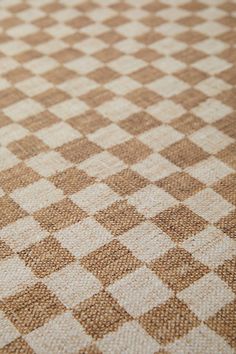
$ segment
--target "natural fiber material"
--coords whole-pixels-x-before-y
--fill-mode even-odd
[[[236,115],[236,4],[233,0],[0,0],[0,284],[0,354],[232,354],[236,352],[236,248],[235,244],[236,228]]]

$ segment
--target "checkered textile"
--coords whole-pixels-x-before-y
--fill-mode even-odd
[[[236,147],[236,0],[0,0],[0,354],[236,354]]]

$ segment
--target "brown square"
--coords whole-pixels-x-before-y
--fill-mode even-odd
[[[18,219],[23,217],[27,215],[27,213],[23,210],[22,210],[18,204],[13,201],[10,197],[6,196],[0,198],[0,211],[1,209],[0,216],[0,228],[4,227],[5,226],[18,220]]]
[[[50,179],[51,181],[57,188],[62,189],[65,194],[73,194],[90,185],[94,182],[95,178],[88,176],[85,172],[74,167],[73,167],[55,175]]]
[[[125,130],[134,135],[137,135],[142,133],[148,130],[158,126],[161,125],[159,121],[149,114],[143,111],[141,111],[130,116],[126,119],[121,121],[119,124],[120,127]]]
[[[224,198],[231,203],[235,205],[236,205],[236,173],[232,173],[216,183],[212,188]]]
[[[21,120],[21,125],[28,129],[31,132],[35,132],[41,129],[49,127],[54,124],[60,121],[59,120],[55,115],[54,115],[48,111],[47,110],[43,112],[36,115],[32,117],[30,117],[22,121]]]
[[[48,150],[48,148],[40,139],[33,135],[31,135],[14,142],[13,142],[8,145],[8,149],[13,153],[19,158],[23,160],[26,159],[30,158],[38,154],[47,150]]]
[[[51,82],[56,85],[57,85],[64,82],[66,77],[66,80],[68,80],[75,77],[75,72],[66,68],[62,66],[60,66],[56,68],[50,71],[49,71],[45,74],[43,76],[47,81]]]
[[[56,88],[51,88],[46,91],[35,96],[34,97],[35,101],[36,100],[46,107],[50,107],[51,106],[62,102],[70,98],[70,96],[63,91],[60,90]]]
[[[205,58],[206,55],[202,52],[191,47],[187,47],[187,48],[180,52],[179,52],[173,56],[176,58],[176,59],[189,65],[204,58]]]
[[[101,67],[103,68],[99,68],[92,72],[88,74],[88,77],[93,80],[97,82],[102,85],[107,83],[115,79],[119,76],[118,73],[111,69],[107,67]]]
[[[198,261],[193,258],[190,253],[183,249],[178,248],[174,248],[165,253],[163,257],[159,258],[150,265],[150,268],[157,274],[159,278],[173,290],[176,292],[178,292],[189,286],[199,279],[209,271],[208,267],[207,267]]]
[[[33,354],[35,353],[32,349],[22,337],[19,337],[2,348],[0,351],[1,354]]]
[[[162,305],[151,310],[147,313],[140,317],[139,321],[141,325],[147,332],[150,335],[158,341],[161,345],[165,345],[178,339],[182,337],[195,327],[200,324],[200,322],[193,313],[189,310],[187,306],[179,300],[175,298],[171,298],[169,301]]]
[[[16,103],[17,102],[24,99],[25,97],[25,95],[20,91],[12,87],[1,91],[0,102],[0,109],[2,109]]]
[[[201,182],[192,177],[188,174],[184,172],[176,172],[167,177],[162,179],[157,182],[156,181],[156,185],[164,189],[173,196],[179,200],[182,201],[191,196],[205,187]]]
[[[236,257],[232,257],[234,258],[227,260],[215,270],[215,271],[221,279],[227,283],[228,285],[234,292],[236,295]]]
[[[156,60],[162,56],[158,53],[158,52],[153,49],[152,49],[145,47],[143,48],[142,48],[135,53],[135,57],[142,60],[147,61],[145,62],[150,63],[155,60]],[[158,77],[163,76],[163,72],[160,72],[162,71],[156,69],[156,71],[151,80],[150,74],[148,74],[148,83],[154,80],[152,79]],[[138,77],[137,77],[137,81],[141,81],[140,82],[145,84],[146,82],[144,75],[142,75],[141,79],[138,79]],[[132,75],[131,76],[132,78]]]
[[[73,140],[73,141],[63,145],[63,146],[58,148],[58,150],[64,158],[74,163],[79,163],[87,159],[91,156],[100,152],[101,152],[101,148],[94,143],[90,141],[86,138],[81,138],[83,139],[79,139]]]
[[[109,120],[98,113],[94,110],[89,110],[79,116],[74,117],[67,120],[67,121],[71,126],[79,131],[84,134],[94,133],[97,129],[107,126],[109,124],[110,124]]]
[[[25,290],[18,293],[17,294],[4,299],[2,307],[6,315],[10,320],[22,334],[26,334],[43,325],[51,319],[57,315],[65,311],[65,307],[57,298],[54,294],[50,292],[48,288],[42,283],[36,283],[34,286],[26,288]]]
[[[0,240],[0,262],[3,258],[4,259],[12,255],[13,255],[13,251],[11,249],[4,241]]]
[[[0,172],[0,186],[5,192],[10,193],[16,188],[25,187],[30,184],[35,182],[40,179],[40,176],[34,171],[23,163],[19,163],[19,164],[7,170]]]
[[[189,111],[191,110],[205,100],[206,100],[206,95],[197,90],[193,88],[189,88],[191,89],[188,89],[175,96],[173,99],[177,104],[182,104],[182,105],[185,109]]]
[[[142,264],[141,262],[133,256],[131,252],[117,240],[114,240],[109,243],[92,252],[88,255],[84,257],[80,260],[81,264],[96,276],[101,282],[103,286],[107,286],[111,284],[125,275],[133,271]]]
[[[227,116],[218,121],[214,124],[216,127],[218,129],[222,131],[226,134],[234,139],[236,139],[236,130],[235,117],[235,113],[232,114]]]
[[[20,81],[22,81],[32,76],[32,74],[29,70],[25,69],[22,67],[18,68],[17,68],[6,73],[4,76],[7,80],[14,84]]]
[[[80,304],[74,311],[74,316],[82,325],[87,333],[92,336],[96,340],[101,338],[108,333],[117,330],[119,326],[128,321],[132,319],[130,316],[118,303],[108,292],[102,291]]]
[[[19,256],[24,260],[26,265],[31,268],[32,271],[37,277],[42,278],[49,275],[54,272],[59,270],[75,260],[75,257],[71,255],[69,251],[61,246],[59,242],[53,237],[49,236],[41,241],[32,245],[32,246],[19,252]]]
[[[220,159],[226,163],[231,167],[236,169],[236,143],[234,143],[230,145],[223,150],[219,152],[216,156]]]
[[[156,80],[164,75],[162,72],[154,68],[154,67],[150,65],[145,67],[144,67],[133,73],[131,75],[132,78],[144,85]]]
[[[147,146],[135,138],[124,143],[117,145],[116,145],[110,149],[109,149],[111,153],[124,161],[125,163],[130,164],[134,164],[144,159],[151,153],[151,149]]]
[[[191,67],[187,67],[187,68],[183,70],[178,73],[176,73],[176,77],[186,82],[191,85],[195,85],[207,78],[207,74],[206,74],[199,70],[195,69]]]
[[[100,105],[101,105],[107,101],[110,101],[114,96],[114,94],[112,92],[101,87],[98,88],[93,90],[92,90],[86,94],[79,97],[89,106],[89,107],[94,108]]]
[[[36,46],[42,44],[43,44],[53,39],[54,38],[50,35],[44,32],[39,30],[38,32],[31,34],[28,35],[23,37],[24,41],[25,42],[30,45],[32,46]]]
[[[86,218],[86,213],[82,210],[69,199],[64,199],[61,201],[53,204],[46,208],[40,210],[34,214],[35,219],[40,223],[42,227],[51,232],[57,231],[63,228],[65,228],[75,223],[81,221],[85,216]]]
[[[157,226],[161,228],[165,232],[176,242],[181,242],[186,239],[200,231],[204,229],[207,223],[204,219],[194,213],[184,205],[181,205],[168,209],[157,215],[153,220]]]
[[[215,225],[219,228],[225,233],[229,236],[233,238],[236,238],[236,210],[234,211],[233,211],[225,217],[224,217]]]
[[[123,196],[125,195],[129,195],[146,186],[147,186],[148,182],[148,181],[137,173],[129,169],[125,169],[118,173],[107,178],[105,181],[113,190]]]
[[[161,97],[154,92],[144,87],[142,88],[137,89],[126,95],[126,98],[138,106],[144,109],[148,108],[149,106],[153,105],[159,101],[160,101]]]
[[[60,63],[65,63],[71,61],[78,58],[82,56],[82,52],[77,49],[69,47],[68,48],[62,49],[55,53],[52,53],[51,56],[52,57],[58,61]]]
[[[190,141],[186,138],[184,138],[161,151],[161,154],[179,167],[184,168],[188,167],[201,161],[209,156],[209,154],[205,152],[205,151],[195,144]]]
[[[171,122],[171,126],[176,129],[185,134],[190,134],[197,130],[198,130],[204,126],[205,126],[205,123],[199,118],[190,113],[186,113],[180,117],[176,119],[175,119]]]
[[[223,337],[235,350],[236,348],[236,338],[235,334],[236,322],[236,300],[234,300],[234,301],[228,304],[224,307],[215,315],[207,320],[207,325],[214,331],[219,335]]]
[[[102,211],[99,211],[96,215],[96,220],[109,230],[111,231],[114,236],[118,236],[144,221],[145,220],[144,216],[138,213],[134,207],[130,205],[125,201],[120,201],[114,203],[106,209]]]

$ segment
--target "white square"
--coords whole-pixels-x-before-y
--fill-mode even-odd
[[[113,44],[115,45],[113,46],[121,52],[125,54],[131,55],[137,52],[145,46],[136,40],[131,38],[126,38],[126,39],[119,41],[118,42],[118,43]]]
[[[30,346],[36,353],[45,354],[59,354],[57,353],[63,354],[76,353],[81,349],[85,347],[92,341],[91,337],[87,335],[81,324],[76,320],[70,312],[66,312],[61,315],[51,320],[43,326],[36,329],[25,336],[26,341],[28,342]]]
[[[130,314],[135,317],[139,316],[147,312],[153,308],[157,306],[166,302],[171,295],[172,291],[150,270],[145,267],[142,267],[117,281],[108,287],[108,291],[112,294],[113,297],[117,299],[120,305]]]
[[[147,145],[151,148],[156,152],[160,151],[161,150],[182,139],[184,135],[173,128],[170,126],[164,124],[160,126],[149,130],[145,132],[138,137],[140,141]]]
[[[129,55],[125,55],[113,61],[108,64],[112,69],[123,75],[127,75],[142,68],[148,64],[142,60]]]
[[[115,124],[111,124],[103,128],[101,128],[97,130],[93,133],[88,136],[90,141],[92,141],[103,148],[107,149],[115,145],[123,143],[129,140],[132,136],[122,129],[116,125]]]
[[[208,38],[203,41],[199,42],[193,46],[195,48],[207,54],[208,55],[216,55],[221,52],[229,46],[222,41],[217,40],[213,38]]]
[[[204,183],[208,185],[211,185],[229,174],[234,172],[234,170],[227,165],[225,164],[221,161],[213,156],[211,156],[211,157],[205,160],[201,161],[193,166],[186,169],[186,170],[190,175]]]
[[[71,308],[75,306],[90,297],[99,292],[101,288],[101,285],[99,281],[92,273],[87,271],[80,266],[79,262],[75,262],[70,264],[58,271],[53,273],[48,277],[44,278],[44,282],[49,288],[59,299],[67,308]]]
[[[190,136],[190,140],[191,140],[207,152],[211,154],[215,154],[220,151],[227,147],[229,145],[235,141],[227,135],[226,135],[214,127],[212,126],[206,126],[198,130],[191,135]]]
[[[112,235],[103,227],[91,217],[71,226],[60,231],[54,234],[56,237],[64,247],[68,249],[72,254],[79,258],[87,255],[91,252],[97,249],[102,246],[108,242],[112,239]]]
[[[227,215],[234,209],[233,205],[228,202],[217,193],[211,189],[207,188],[191,197],[185,201],[185,204],[197,214],[201,216],[205,219],[210,222],[217,222],[221,218]]]
[[[11,198],[15,201],[25,210],[30,213],[32,213],[40,209],[47,207],[53,203],[57,202],[63,198],[63,192],[55,187],[52,183],[46,180],[42,179],[26,187],[17,189],[11,194]]]
[[[152,153],[154,154],[149,155],[146,159],[136,164],[132,165],[132,170],[133,170],[139,173],[139,174],[153,182],[165,177],[169,176],[171,174],[180,170],[179,167],[178,167],[157,153]]]
[[[152,65],[163,72],[167,74],[172,74],[177,72],[185,68],[186,66],[186,64],[171,57],[168,57],[168,56],[159,59],[153,62]]]
[[[223,71],[224,71],[232,66],[233,65],[224,60],[219,58],[216,56],[207,56],[209,57],[200,60],[196,62],[192,65],[193,67],[200,70],[201,71],[205,72],[209,75],[213,75],[218,74]]]
[[[177,95],[182,92],[189,88],[189,85],[181,80],[173,76],[169,75],[167,75],[147,85],[148,89],[149,88],[163,97],[168,98]]]
[[[107,45],[102,41],[97,38],[90,37],[82,41],[75,45],[75,49],[76,48],[83,51],[86,54],[93,54],[107,47]]]
[[[197,116],[203,119],[206,123],[210,123],[210,124],[215,122],[232,112],[232,108],[224,104],[218,100],[211,98],[210,98],[205,101],[201,103],[191,111]]]
[[[61,38],[74,34],[76,31],[71,27],[66,25],[62,23],[55,23],[57,24],[45,28],[44,31],[49,34],[54,38]]]
[[[168,37],[161,40],[154,43],[155,44],[150,45],[150,48],[155,50],[160,53],[166,55],[171,55],[185,49],[187,46],[185,43],[178,41],[173,38]],[[175,9],[176,11],[176,8]]]
[[[68,94],[75,97],[78,97],[87,93],[97,88],[98,86],[98,84],[94,81],[85,77],[77,77],[69,80],[67,80],[58,86],[60,89],[64,91]]]
[[[133,104],[129,101],[124,98],[116,98],[112,100],[107,102],[106,102],[98,107],[97,106],[97,111],[101,113],[104,116],[110,119],[115,122],[119,122],[119,121],[123,120],[132,114],[136,113],[140,110],[139,109],[136,105]]]
[[[170,207],[177,203],[176,199],[162,189],[153,185],[149,185],[139,190],[130,196],[129,195],[128,202],[133,205],[139,212],[147,217],[153,217],[157,214]]]
[[[216,313],[228,303],[234,300],[234,294],[224,282],[216,275],[212,273],[208,273],[208,274],[204,276],[185,289],[179,293],[177,295],[180,300],[184,301],[200,320],[207,320],[211,316],[212,316]]]
[[[83,170],[89,175],[93,177],[105,179],[111,175],[115,174],[119,172],[127,166],[120,160],[113,155],[106,151],[104,151],[89,158],[78,165],[79,168]]]
[[[2,146],[6,146],[12,142],[15,141],[19,140],[23,138],[28,134],[28,130],[27,130],[20,125],[18,124],[16,124],[12,123],[14,124],[9,124],[4,126],[1,128],[0,129],[0,141]]]
[[[118,200],[119,200],[119,196],[109,188],[106,184],[102,183],[97,183],[90,186],[71,196],[72,201],[77,204],[80,208],[92,214],[100,210],[104,209],[109,205]]]
[[[231,88],[231,85],[220,79],[215,77],[210,77],[205,80],[201,81],[195,87],[206,95],[212,97],[213,97],[221,93],[222,92]]]
[[[0,73],[1,75],[6,73],[10,71],[15,69],[15,68],[19,67],[19,63],[15,60],[11,58],[2,56],[4,57],[0,58]]]
[[[175,246],[169,236],[167,235],[160,229],[155,225],[149,221],[147,221],[133,228],[127,232],[120,236],[120,240],[126,247],[130,249],[133,254],[139,259],[144,262],[149,262],[160,257],[171,248]]]
[[[48,235],[48,233],[40,227],[39,223],[31,216],[27,216],[18,220],[15,222],[8,225],[0,230],[0,238],[8,244],[13,251],[19,252],[29,247],[34,243],[36,243],[40,241]]]
[[[88,107],[84,102],[74,98],[75,99],[70,99],[59,103],[50,107],[49,110],[51,112],[55,115],[63,120],[66,120],[73,117],[83,113],[87,110],[88,110]]]
[[[193,27],[193,30],[204,34],[207,36],[209,36],[209,32],[213,38],[219,36],[229,30],[229,27],[227,27],[223,25],[218,22],[212,21],[205,21]]]
[[[16,39],[16,40],[12,38],[10,41],[5,41],[0,44],[0,50],[7,56],[11,57],[28,50],[30,49],[30,46],[23,41],[24,40]]]
[[[150,31],[150,28],[144,25],[140,22],[134,21],[128,21],[128,22],[124,24],[117,27],[116,30],[119,33],[129,38],[129,37],[133,38],[134,37],[140,36]]]
[[[26,163],[29,166],[35,171],[39,173],[41,176],[46,177],[50,177],[50,176],[62,171],[72,166],[72,164],[63,158],[60,154],[55,151],[49,151],[51,152],[42,153],[28,160]]]
[[[157,32],[162,34],[166,37],[172,37],[176,36],[181,33],[188,31],[188,27],[178,24],[180,23],[168,22],[164,22],[163,24],[159,25],[156,29]]]
[[[184,241],[181,246],[191,253],[194,257],[202,263],[213,269],[220,265],[224,263],[224,261],[233,258],[234,255],[236,255],[236,242],[231,238],[225,235],[222,231],[218,229],[213,226],[209,226],[195,236]]]
[[[97,69],[103,65],[101,62],[96,59],[92,57],[87,55],[69,62],[65,64],[65,68],[66,67],[77,72],[79,74],[85,74],[85,75]]]
[[[93,10],[89,12],[89,17],[94,21],[103,22],[107,20],[116,15],[116,11],[106,6],[102,7],[98,7]]]
[[[38,75],[43,74],[58,67],[59,65],[59,64],[56,60],[52,58],[47,56],[42,56],[44,57],[37,58],[28,62],[24,64],[24,67],[30,70],[35,74]]]
[[[173,101],[169,100],[163,100],[158,103],[148,107],[147,112],[164,123],[168,123],[172,121],[172,120],[181,116],[186,112],[186,111],[181,104],[175,104]]]
[[[26,266],[24,262],[17,256],[14,256],[1,261],[0,274],[1,283],[0,290],[0,299],[13,295],[25,289],[29,285],[33,283],[35,278],[33,274],[31,273],[30,268]]]
[[[132,91],[141,87],[141,84],[134,80],[129,77],[125,76],[121,76],[121,77],[111,81],[105,85],[106,88],[118,95],[120,95],[122,96],[127,94]]]
[[[119,330],[106,334],[101,340],[97,342],[98,349],[104,354],[116,353],[131,354],[142,354],[146,353],[151,354],[158,353],[160,346],[157,341],[152,338],[137,322],[133,321],[131,322],[129,321],[122,326],[117,329]]]
[[[49,127],[39,130],[34,134],[50,147],[52,148],[56,148],[62,145],[82,136],[78,131],[74,129],[69,125],[63,122],[59,122],[61,123],[54,124]]]
[[[46,80],[41,77],[35,77],[37,76],[21,81],[15,85],[18,89],[28,96],[31,97],[32,97],[47,91],[49,89],[53,87],[53,85]]]
[[[207,6],[205,9],[201,10],[198,12],[198,16],[199,16],[207,20],[207,21],[212,20],[216,20],[225,17],[226,14],[227,13],[219,8],[215,7],[209,7]],[[214,3],[215,6],[217,6],[218,5]]]
[[[14,340],[18,337],[20,336],[20,334],[17,330],[15,326],[5,317],[2,311],[0,313],[0,349]]]
[[[4,109],[3,110],[4,113],[14,121],[18,122],[23,120],[28,117],[33,116],[43,111],[44,111],[44,109],[42,105],[38,103],[31,99],[27,98],[9,106]]]
[[[179,20],[187,16],[189,16],[189,11],[187,11],[183,9],[177,7],[178,5],[177,3],[176,7],[174,6],[169,7],[165,8],[162,10],[158,11],[158,16],[162,17],[163,18],[169,22],[169,21],[173,21],[174,22]]]
[[[56,38],[48,41],[46,41],[36,46],[37,51],[38,51],[41,53],[50,57],[53,54],[68,47],[68,46],[63,40],[57,39]],[[46,62],[45,65],[46,67]],[[48,71],[47,69],[46,71]]]
[[[12,167],[20,162],[20,160],[5,147],[1,147],[0,145],[0,171],[2,171],[8,169]]]
[[[6,31],[7,34],[14,38],[20,38],[24,37],[28,35],[31,35],[39,31],[39,29],[38,27],[33,25],[29,23],[25,23],[12,27]]]

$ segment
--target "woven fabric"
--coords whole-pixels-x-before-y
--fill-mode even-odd
[[[232,354],[236,352],[236,173],[236,88],[236,0],[0,0],[0,354]]]

